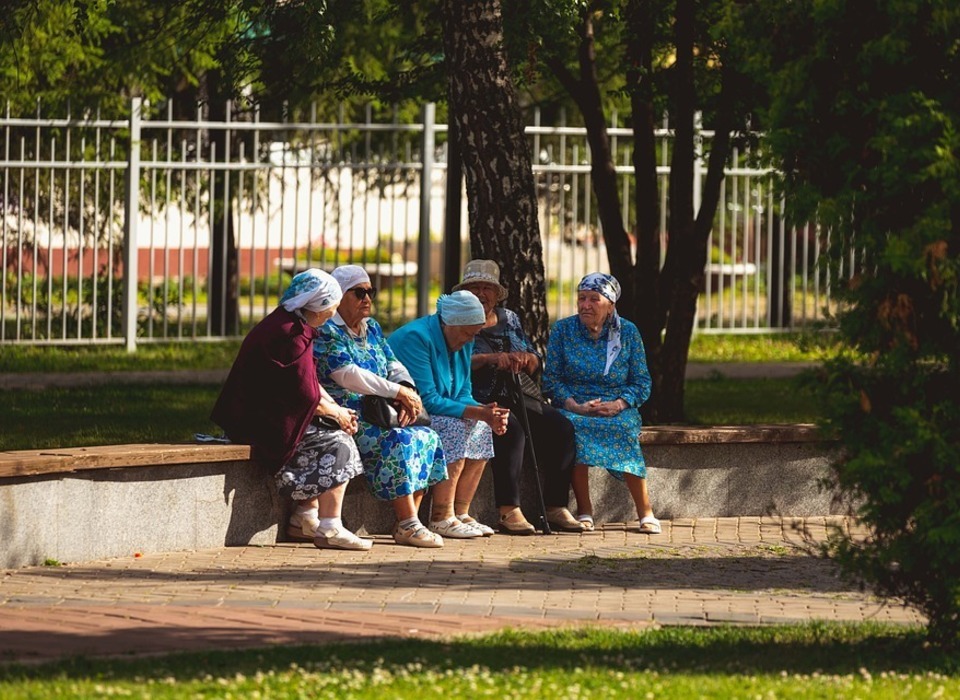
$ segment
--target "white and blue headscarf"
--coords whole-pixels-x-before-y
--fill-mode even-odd
[[[328,273],[316,268],[311,268],[294,276],[289,286],[281,298],[280,303],[287,311],[294,312],[303,309],[313,312],[321,312],[338,303],[342,297],[342,293],[340,285],[335,278]]]
[[[482,305],[477,296],[464,290],[459,290],[447,295],[441,295],[437,302],[437,311],[442,322],[449,326],[483,325],[487,318]]]
[[[621,286],[614,276],[596,271],[583,277],[578,286],[577,291],[595,291],[615,304],[621,296]],[[606,362],[603,374],[606,376],[609,372],[610,368],[622,349],[621,338],[621,320],[614,306],[608,330],[608,338],[606,352]]]

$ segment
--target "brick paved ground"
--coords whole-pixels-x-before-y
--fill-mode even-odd
[[[155,653],[178,650],[324,642],[385,636],[438,636],[489,631],[506,627],[539,628],[577,623],[631,627],[678,624],[763,624],[812,620],[922,623],[922,617],[892,601],[881,601],[842,581],[832,563],[803,554],[803,537],[793,526],[805,526],[814,540],[823,540],[829,526],[851,527],[844,518],[779,519],[751,517],[665,521],[661,536],[639,535],[633,527],[611,524],[592,534],[521,537],[496,536],[475,541],[449,541],[443,550],[420,550],[399,546],[380,536],[370,553],[320,551],[305,543],[170,553],[145,553],[140,557],[0,571],[0,659],[39,660],[79,654],[100,655]]]

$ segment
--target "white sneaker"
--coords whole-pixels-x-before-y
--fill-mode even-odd
[[[457,539],[469,539],[481,537],[483,536],[481,531],[473,526],[459,521],[456,517],[452,517],[445,520],[430,522],[428,526],[430,530],[446,538]]]
[[[328,530],[322,531],[318,530],[313,542],[316,547],[322,549],[326,548],[330,549],[351,550],[366,551],[372,547],[373,541],[368,539],[362,539],[347,529],[334,527]]]

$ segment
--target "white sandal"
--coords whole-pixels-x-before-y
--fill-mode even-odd
[[[463,523],[472,526],[480,531],[483,536],[491,536],[496,533],[492,528],[478,521],[467,513],[455,516]]]
[[[398,523],[394,529],[392,535],[394,540],[397,544],[423,548],[439,548],[443,547],[443,540],[441,536],[432,532],[418,522],[417,524],[409,528],[401,528]]]
[[[481,531],[472,525],[460,522],[455,516],[442,521],[433,521],[428,524],[429,529],[445,538],[458,539],[471,539],[483,536]]]
[[[660,521],[655,516],[645,516],[639,520],[639,532],[642,534],[654,535],[655,534],[661,534],[662,530]]]
[[[577,521],[583,524],[585,532],[595,531],[595,523],[592,515],[584,514],[579,514],[575,517]]]
[[[293,541],[308,542],[312,542],[316,535],[319,524],[319,520],[316,518],[305,517],[303,514],[293,513],[290,518],[287,528],[287,534]]]
[[[339,528],[335,527],[325,531],[318,530],[313,541],[315,547],[322,549],[332,549],[362,551],[367,551],[372,547],[373,541],[368,539],[363,539],[345,528]]]

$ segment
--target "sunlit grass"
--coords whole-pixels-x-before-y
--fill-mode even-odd
[[[240,340],[221,341],[190,341],[141,344],[133,355],[119,345],[70,347],[58,346],[38,346],[9,344],[0,346],[0,372],[54,372],[207,369],[229,368],[235,356]],[[689,358],[691,362],[787,362],[819,360],[836,341],[834,334],[725,335],[699,334],[692,339]]]
[[[926,648],[920,629],[869,624],[835,625],[816,623],[801,626],[694,628],[675,627],[634,632],[597,628],[539,632],[512,631],[445,642],[412,639],[224,652],[194,653],[138,660],[72,661],[39,666],[0,668],[0,696],[7,698],[132,696],[158,698],[209,697],[278,698],[532,698],[834,698],[843,697],[900,698],[956,697],[960,692],[957,661],[947,653]]]

